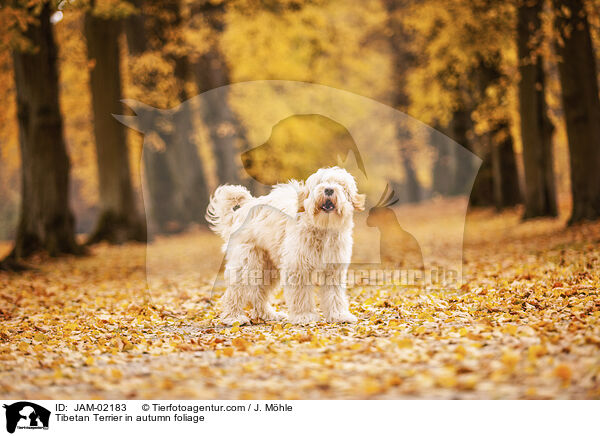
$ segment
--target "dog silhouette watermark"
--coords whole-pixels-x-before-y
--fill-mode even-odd
[[[282,175],[291,173],[302,179],[320,167],[339,165],[355,176],[360,191],[367,195],[366,211],[355,213],[353,256],[348,272],[348,282],[367,285],[389,279],[394,283],[430,287],[460,287],[462,278],[462,256],[463,234],[469,195],[481,161],[478,157],[440,132],[397,110],[371,99],[327,86],[291,81],[256,81],[238,83],[208,91],[168,110],[160,110],[132,100],[124,100],[136,115],[115,115],[118,120],[144,134],[143,160],[146,168],[142,188],[149,232],[164,233],[168,229],[178,230],[204,213],[198,206],[208,202],[197,189],[199,179],[207,177],[197,163],[199,151],[208,140],[216,153],[229,148],[236,137],[239,143],[230,163],[238,168],[239,180],[225,180],[217,174],[219,184],[243,182],[255,196],[269,191],[272,183],[285,181]],[[448,159],[449,152],[456,163],[452,167],[462,172],[453,178],[461,181],[460,186],[438,192],[432,182],[436,177],[438,159]],[[221,144],[218,134],[203,138],[197,133],[202,122],[195,113],[199,112],[212,112],[213,131],[227,131]],[[171,273],[149,248],[146,270],[148,277],[166,278]],[[424,231],[422,222],[443,222],[443,246],[438,243],[442,238]],[[230,118],[220,119],[218,114],[238,111],[241,127],[236,127]],[[306,138],[302,131],[320,132],[328,129],[333,133]],[[190,256],[188,270],[193,271],[199,258]],[[215,109],[214,104],[226,105],[228,110]],[[314,155],[313,166],[304,157]],[[224,283],[215,278],[215,289]],[[215,266],[214,276],[218,277],[219,267]],[[293,133],[300,132],[299,140]],[[419,195],[414,194],[416,184]]]
[[[6,419],[6,429],[8,433],[14,433],[16,429],[48,429],[51,412],[45,408],[32,402],[21,401],[8,405],[4,404]]]

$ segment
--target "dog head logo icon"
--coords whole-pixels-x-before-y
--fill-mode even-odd
[[[6,416],[6,428],[9,433],[14,433],[16,429],[48,429],[51,412],[43,407],[31,402],[22,401],[8,405],[4,405]]]

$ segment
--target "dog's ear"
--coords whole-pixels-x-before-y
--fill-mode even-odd
[[[362,211],[364,211],[365,207],[366,194],[359,194],[357,193],[352,196],[351,202],[355,210]]]
[[[298,202],[298,212],[305,212],[304,203],[309,194],[308,189],[304,184],[300,184],[297,186]]]

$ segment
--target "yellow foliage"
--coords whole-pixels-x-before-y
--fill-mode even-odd
[[[600,224],[588,224],[565,230],[561,222],[529,222],[515,227],[518,215],[511,211],[491,221],[478,212],[468,217],[464,274],[471,277],[468,290],[379,287],[354,287],[349,290],[352,311],[360,318],[357,324],[330,324],[323,322],[311,327],[254,320],[252,325],[223,328],[213,313],[221,295],[212,293],[212,266],[203,264],[191,271],[176,270],[176,287],[166,277],[151,278],[161,286],[149,292],[144,272],[145,248],[134,244],[117,247],[102,246],[93,248],[93,256],[78,259],[66,258],[48,264],[38,263],[39,271],[0,276],[0,396],[15,398],[44,393],[69,398],[161,397],[168,391],[171,397],[226,398],[263,398],[273,389],[297,398],[536,398],[598,398],[599,387],[593,376],[600,371],[598,347],[598,270],[592,266],[599,256]],[[205,231],[155,241],[153,249],[176,268],[178,253],[202,252],[202,256],[220,258],[219,239]],[[442,217],[438,222],[421,223],[427,231],[444,226]],[[42,377],[61,381],[49,391]],[[274,302],[280,310],[284,304],[281,295]],[[10,381],[19,378],[18,386]]]

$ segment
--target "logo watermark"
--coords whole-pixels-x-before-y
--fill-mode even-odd
[[[41,429],[46,430],[49,428],[49,423],[51,412],[45,408],[35,403],[25,401],[21,401],[8,405],[4,404],[6,419],[6,429],[8,433],[14,433],[16,429],[23,430],[37,430]]]
[[[268,193],[274,184],[284,182],[288,176],[302,181],[321,167],[339,166],[348,171],[356,180],[359,192],[366,195],[366,209],[354,213],[352,259],[349,265],[339,265],[346,272],[343,278],[328,277],[316,268],[315,277],[301,277],[307,286],[321,286],[329,280],[336,280],[346,286],[418,286],[426,288],[459,288],[462,283],[463,235],[469,195],[481,162],[477,156],[442,133],[395,109],[371,99],[327,86],[291,81],[253,81],[233,84],[205,92],[169,110],[160,110],[133,100],[124,101],[136,115],[115,115],[118,120],[144,134],[143,162],[144,172],[143,194],[150,236],[181,231],[192,222],[203,221],[208,199],[197,187],[206,185],[207,176],[198,156],[209,145],[214,156],[215,185],[245,185],[253,197]],[[147,254],[148,283],[163,283],[185,270],[194,272],[202,258],[201,247],[198,255],[181,255],[175,272],[150,245]],[[264,268],[246,272],[243,281],[259,280],[255,285],[266,285],[265,275],[283,287],[291,279],[276,268]],[[234,243],[226,240],[220,264],[214,263],[214,288],[227,285],[228,279],[221,280],[218,275],[225,270],[226,258]],[[296,217],[279,210],[292,222]]]

